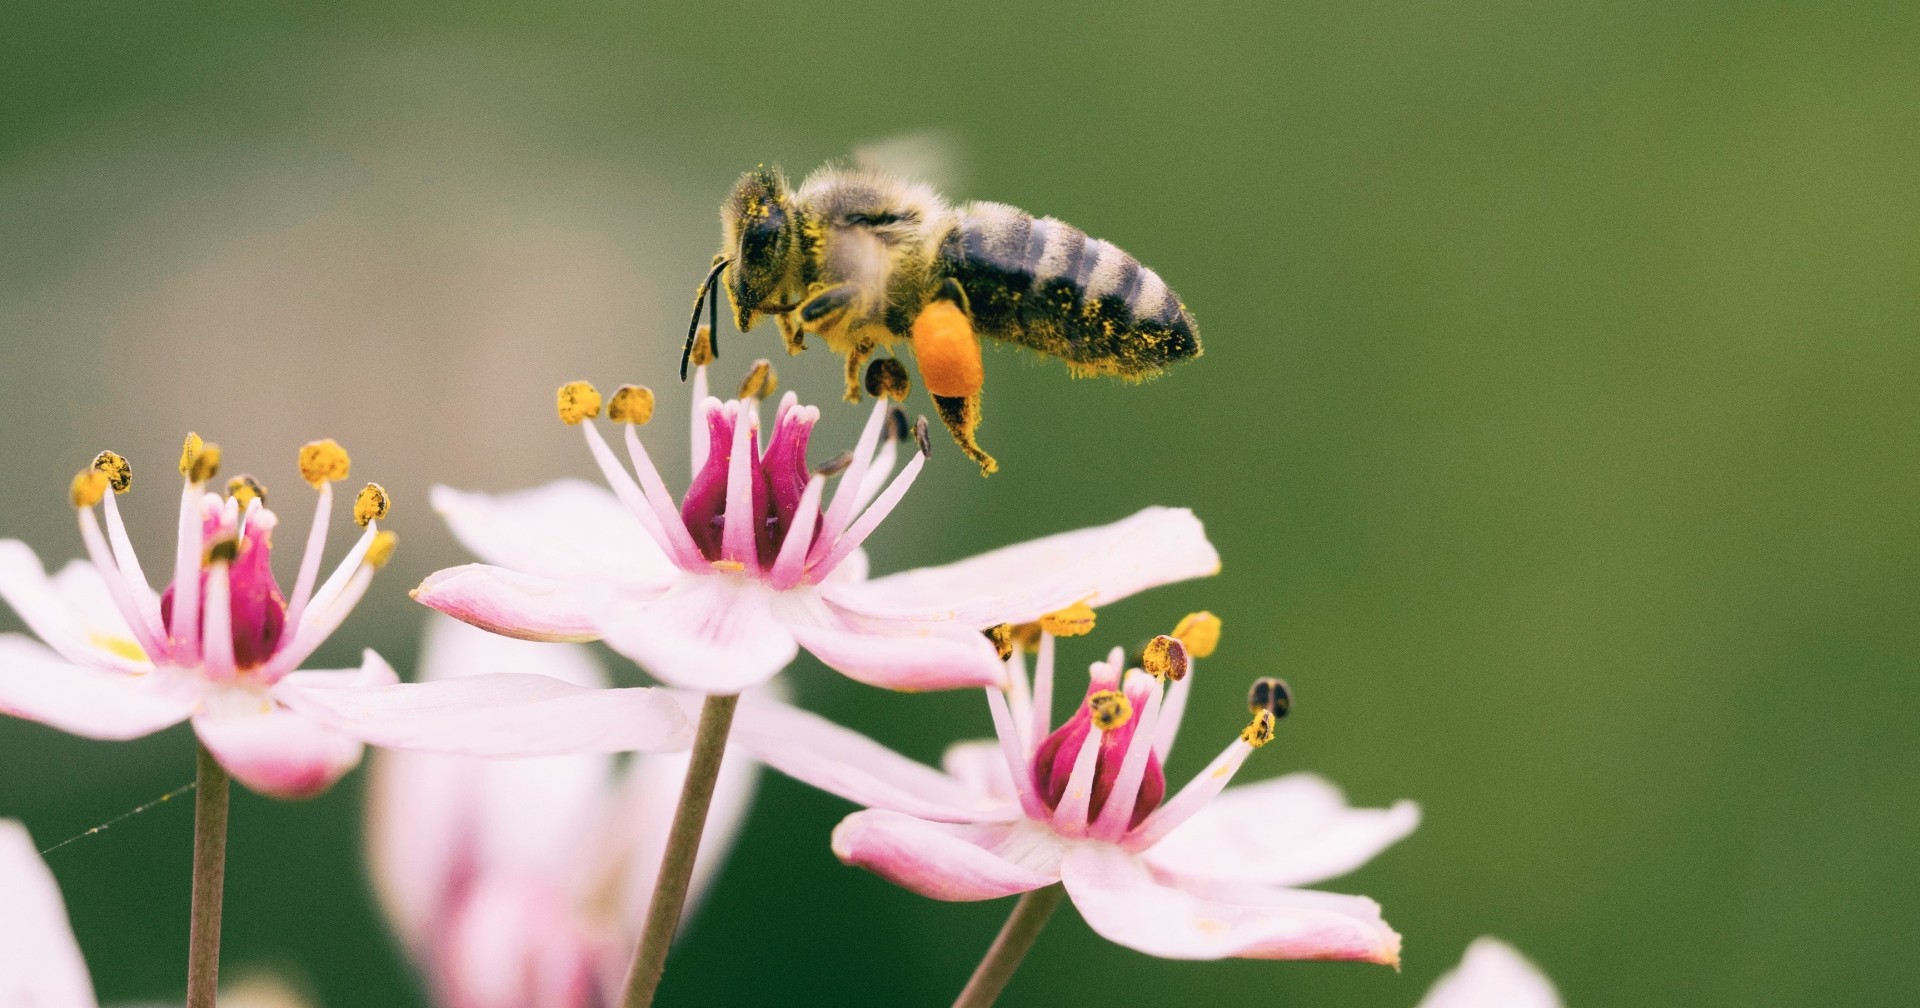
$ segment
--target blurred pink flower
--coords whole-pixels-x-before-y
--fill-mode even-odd
[[[1510,945],[1491,937],[1481,937],[1470,945],[1460,965],[1437,981],[1418,1008],[1561,1008],[1562,1001],[1547,977]]]
[[[1338,789],[1314,775],[1296,774],[1221,792],[1248,754],[1272,737],[1272,714],[1264,710],[1192,783],[1167,799],[1160,765],[1171,748],[1193,675],[1166,673],[1166,660],[1190,671],[1192,659],[1175,638],[1159,638],[1164,679],[1135,669],[1123,674],[1120,648],[1092,667],[1088,693],[1064,726],[1049,732],[1055,641],[1042,633],[1031,689],[1018,646],[1007,661],[1010,690],[987,689],[998,741],[960,743],[947,750],[943,774],[814,715],[765,700],[742,703],[734,737],[771,767],[865,806],[834,829],[831,846],[839,858],[934,899],[972,901],[1018,894],[1061,882],[1091,928],[1115,942],[1163,958],[1345,959],[1397,965],[1401,941],[1369,899],[1293,888],[1350,872],[1416,827],[1419,809],[1405,800],[1386,810],[1348,808]]]
[[[368,826],[371,869],[386,912],[442,1008],[583,1008],[614,1003],[637,941],[688,760],[684,753],[639,756],[622,770],[603,754],[498,761],[389,751],[374,757]],[[581,646],[523,643],[436,617],[423,656],[423,678],[444,683],[506,669],[538,669],[582,688],[604,687],[604,676]],[[732,842],[751,798],[756,767],[740,753],[723,763],[694,881],[694,899]]]
[[[393,549],[392,535],[378,528],[390,505],[384,490],[370,483],[354,502],[355,518],[366,530],[328,579],[318,582],[334,482],[347,476],[347,454],[332,442],[314,442],[301,451],[302,476],[319,490],[319,506],[290,599],[282,594],[270,563],[277,520],[257,482],[237,476],[224,498],[205,489],[218,467],[219,449],[190,434],[181,462],[184,480],[173,577],[163,592],[152,590],[118,512],[117,496],[131,488],[131,468],[123,457],[104,452],[75,481],[72,493],[90,562],[76,561],[50,579],[32,550],[16,540],[0,541],[0,593],[44,644],[18,634],[0,635],[0,711],[94,739],[138,738],[190,718],[202,743],[232,775],[262,794],[293,798],[317,795],[359,762],[363,742],[450,752],[515,755],[685,747],[692,729],[672,698],[649,690],[590,691],[541,676],[518,674],[431,685],[403,685],[385,661],[369,650],[357,670],[295,671],[349,614]],[[105,511],[104,534],[94,508]]]
[[[768,680],[803,648],[853,679],[888,688],[920,690],[998,683],[1005,673],[979,631],[991,625],[1028,621],[1079,602],[1102,604],[1153,586],[1215,573],[1220,563],[1198,520],[1186,510],[1151,507],[1112,525],[1055,535],[948,565],[868,580],[861,544],[895,508],[926,462],[925,427],[913,431],[919,451],[891,476],[905,424],[886,398],[878,399],[828,505],[821,507],[829,473],[807,469],[808,440],[820,413],[788,394],[780,401],[764,451],[760,447],[760,402],[750,394],[724,403],[706,396],[706,367],[696,373],[692,425],[693,480],[677,506],[638,436],[635,421],[651,415],[651,393],[629,385],[613,396],[608,416],[624,424],[633,473],[618,460],[594,424],[601,397],[583,382],[561,389],[561,418],[579,425],[613,492],[572,480],[500,497],[436,488],[432,501],[460,540],[487,562],[437,571],[414,592],[417,600],[501,635],[544,641],[604,641],[671,685],[712,693],[734,693]]]

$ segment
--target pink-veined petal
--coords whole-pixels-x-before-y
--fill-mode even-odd
[[[432,505],[445,519],[456,538],[488,564],[555,579],[587,578],[655,585],[675,568],[637,519],[606,487],[576,479],[564,479],[533,489],[499,495],[461,491],[438,485],[431,490]]]
[[[1221,563],[1199,520],[1189,510],[1153,507],[1108,525],[1066,532],[1006,547],[947,565],[904,572],[835,590],[834,602],[872,616],[953,621],[977,629],[997,624],[1030,622],[1079,601],[1100,606],[1152,587],[1216,573]]]
[[[1352,960],[1398,965],[1400,938],[1380,917],[1377,904],[1365,898],[1304,890],[1266,888],[1250,884],[1223,900],[1221,892],[1195,893],[1157,881],[1143,861],[1115,845],[1092,843],[1070,850],[1062,863],[1062,877],[1070,896],[1091,929],[1112,941],[1151,955],[1173,959],[1211,959],[1226,958]]]
[[[554,642],[583,642],[598,639],[599,633],[592,616],[604,605],[605,592],[596,587],[532,575],[488,565],[473,564],[436,571],[411,593],[415,600],[469,624],[497,634],[531,641]]]
[[[899,754],[864,736],[815,714],[764,697],[747,697],[740,704],[732,732],[733,742],[782,773],[825,791],[866,806],[900,812],[930,820],[961,822],[1012,820],[1021,816],[1017,805]]]
[[[287,707],[354,738],[379,746],[451,754],[502,757],[521,757],[682,749],[691,743],[692,727],[673,698],[663,691],[640,687],[608,690],[585,688],[548,676],[524,673],[493,673],[432,682],[353,686],[322,685],[294,674],[274,687],[274,698]],[[368,651],[369,664],[380,658]]]
[[[193,717],[194,731],[218,762],[236,779],[258,793],[278,798],[305,799],[322,793],[359,763],[363,750],[362,742],[276,703],[272,694],[247,686],[233,686],[210,691],[204,709]]]
[[[197,691],[167,670],[139,673],[112,671],[68,662],[54,651],[20,634],[0,635],[0,713],[36,721],[70,733],[96,739],[121,740],[143,737],[186,719],[192,711]]]
[[[1238,880],[1276,886],[1308,885],[1352,872],[1417,827],[1420,816],[1417,804],[1403,800],[1386,809],[1351,808],[1338,788],[1315,774],[1298,773],[1227,789],[1142,855],[1155,869],[1183,877]]]
[[[1491,937],[1480,937],[1470,945],[1460,965],[1439,979],[1420,1003],[1419,1008],[1561,1008],[1562,1000],[1547,977],[1535,966],[1510,945]]]
[[[24,827],[18,821],[0,820],[0,894],[4,894],[6,909],[0,913],[0,1005],[54,1008],[87,1008],[98,1005],[87,969],[73,934],[57,884]]]
[[[1057,882],[1058,873],[1015,861],[995,852],[1031,835],[1039,836],[1042,843],[1056,843],[1036,825],[1024,820],[1016,823],[959,824],[931,822],[879,808],[850,814],[832,833],[832,850],[844,863],[865,868],[920,895],[947,901],[977,901],[1018,894]],[[1050,849],[1045,852],[1057,859],[1057,849]]]
[[[802,646],[834,670],[872,686],[903,691],[922,691],[1003,684],[1007,671],[992,645],[979,631],[963,625],[880,619],[836,611],[832,603],[808,592],[777,596],[773,611]]]
[[[772,593],[755,579],[728,575],[688,575],[659,598],[644,602],[623,601],[607,611],[598,624],[607,644],[671,686],[708,693],[738,693],[769,680],[791,661],[798,650],[794,637],[771,612]]]

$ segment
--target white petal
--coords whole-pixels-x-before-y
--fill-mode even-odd
[[[89,975],[67,918],[63,900],[54,879],[23,826],[14,820],[0,820],[0,893],[4,893],[5,911],[0,913],[0,1005],[30,1008],[88,1008],[97,1004]]]
[[[919,619],[949,619],[978,630],[1001,622],[1026,623],[1079,601],[1101,606],[1151,587],[1216,573],[1221,562],[1198,519],[1188,510],[1154,507],[1112,524],[1062,533],[1007,547],[944,566],[909,571],[835,589],[831,597],[836,604],[874,616]]]
[[[473,564],[436,571],[411,593],[415,600],[469,624],[499,634],[531,641],[554,642],[583,642],[597,639],[598,632],[593,616],[603,607],[608,594],[600,586],[534,575],[482,564]]]
[[[1470,945],[1459,967],[1440,978],[1422,1001],[1419,1008],[1561,1008],[1562,1000],[1547,977],[1512,947],[1495,938],[1481,937]]]
[[[605,487],[575,479],[565,479],[536,488],[502,495],[466,492],[438,485],[431,492],[432,505],[446,519],[453,534],[486,563],[551,578],[590,578],[612,583],[655,584],[674,567],[623,504]]]
[[[1249,885],[1237,894],[1199,894],[1159,882],[1139,858],[1105,843],[1085,843],[1068,852],[1061,866],[1067,891],[1091,928],[1110,940],[1145,953],[1171,959],[1208,959],[1229,958],[1355,960],[1397,965],[1401,938],[1380,919],[1378,906],[1365,898],[1304,890],[1263,888]]]
[[[738,708],[732,736],[734,742],[774,768],[800,781],[865,806],[883,808],[930,820],[957,822],[1011,820],[1021,816],[1016,805],[901,755],[860,734],[807,711],[764,698],[747,697]]]
[[[34,634],[70,661],[99,667],[132,671],[151,667],[150,661],[134,656],[139,650],[126,621],[113,602],[96,568],[86,561],[71,561],[56,578],[49,578],[31,549],[17,540],[0,540],[0,595]]]
[[[148,735],[186,719],[194,707],[196,691],[168,670],[139,673],[113,671],[70,663],[51,650],[21,634],[0,635],[0,713],[37,721],[67,732],[95,739],[124,740]]]
[[[1153,867],[1186,878],[1234,879],[1280,886],[1306,885],[1343,875],[1363,865],[1388,846],[1407,836],[1419,823],[1419,807],[1404,800],[1387,809],[1360,809],[1349,806],[1338,788],[1315,774],[1296,774],[1231,788],[1219,795],[1142,855]]]
[[[745,577],[719,574],[685,576],[662,596],[647,602],[623,601],[607,610],[598,623],[607,644],[668,684],[705,693],[737,693],[767,681],[792,661],[798,648],[793,635],[771,612],[772,593],[763,584]]]
[[[278,798],[303,799],[321,794],[359,763],[363,750],[361,742],[280,705],[264,692],[244,695],[237,692],[218,699],[192,719],[196,733],[215,758],[234,778],[258,793]]]
[[[1018,801],[1013,783],[1009,778],[1008,762],[1001,745],[997,740],[973,740],[954,743],[943,753],[942,765],[946,773],[973,792],[1012,805]]]
[[[922,691],[1002,684],[1007,673],[992,644],[978,630],[957,624],[878,618],[836,611],[832,605],[812,593],[791,592],[775,598],[773,611],[802,646],[834,670],[872,686],[903,691]]]

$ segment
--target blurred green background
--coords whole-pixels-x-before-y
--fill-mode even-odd
[[[1168,6],[704,5],[681,13],[619,5],[10,4],[0,39],[0,515],[51,563],[79,553],[64,484],[95,450],[116,447],[146,476],[126,503],[148,555],[167,548],[177,438],[189,425],[224,444],[229,466],[295,492],[294,447],[330,435],[396,494],[403,555],[322,657],[339,666],[369,642],[409,669],[423,616],[404,589],[462,555],[424,503],[432,482],[501,490],[591,469],[577,439],[551,419],[552,387],[569,378],[652,383],[672,419],[686,400],[670,373],[689,295],[717,242],[714,208],[737,171],[767,160],[801,173],[866,141],[930,129],[955,151],[953,197],[999,199],[1070,221],[1133,252],[1172,282],[1202,322],[1206,358],[1144,388],[1078,382],[1010,350],[991,356],[984,442],[1005,470],[983,482],[948,444],[871,551],[887,571],[1169,503],[1195,507],[1227,560],[1223,575],[1114,606],[1072,664],[1207,606],[1227,621],[1170,771],[1182,781],[1242,724],[1242,682],[1276,672],[1296,685],[1296,715],[1246,772],[1322,771],[1362,803],[1423,802],[1423,828],[1337,889],[1374,895],[1406,938],[1405,971],[1313,964],[1160,962],[1104,943],[1063,910],[1004,1001],[1410,1006],[1476,934],[1501,934],[1537,960],[1579,1006],[1907,1004],[1920,755],[1917,330],[1920,19],[1913,4],[1324,2],[1183,10]],[[663,996],[674,1004],[936,1004],[955,993],[1009,906],[934,904],[834,862],[825,840],[846,804],[772,778],[737,850],[676,957]],[[226,933],[229,970],[260,966],[298,977],[329,1007],[421,1003],[370,901],[358,852],[361,775],[305,805],[236,799]],[[179,800],[51,856],[105,1001],[178,995],[183,986],[190,803]],[[20,817],[47,844],[189,780],[193,745],[185,730],[117,746],[0,721],[0,815]],[[989,726],[978,695],[895,698],[800,666],[802,700],[923,758]],[[837,360],[820,351],[781,365],[784,381],[829,408],[822,443],[850,437],[863,412],[834,406]],[[778,347],[771,330],[722,342],[732,368]]]

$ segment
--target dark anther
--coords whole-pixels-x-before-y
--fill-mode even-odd
[[[1257,713],[1264,710],[1272,714],[1276,719],[1285,717],[1290,710],[1291,702],[1290,689],[1283,679],[1272,677],[1263,677],[1253,682],[1248,695],[1248,704],[1250,711]]]
[[[896,357],[877,357],[870,362],[866,371],[864,385],[869,396],[876,398],[886,397],[896,402],[904,402],[910,390],[910,380],[905,368]]]
[[[922,415],[917,418],[914,428],[914,438],[919,451],[922,456],[930,456],[929,424],[926,417]]]
[[[850,465],[853,458],[852,452],[848,451],[839,454],[815,466],[812,470],[814,474],[826,477],[836,476],[845,471]]]

